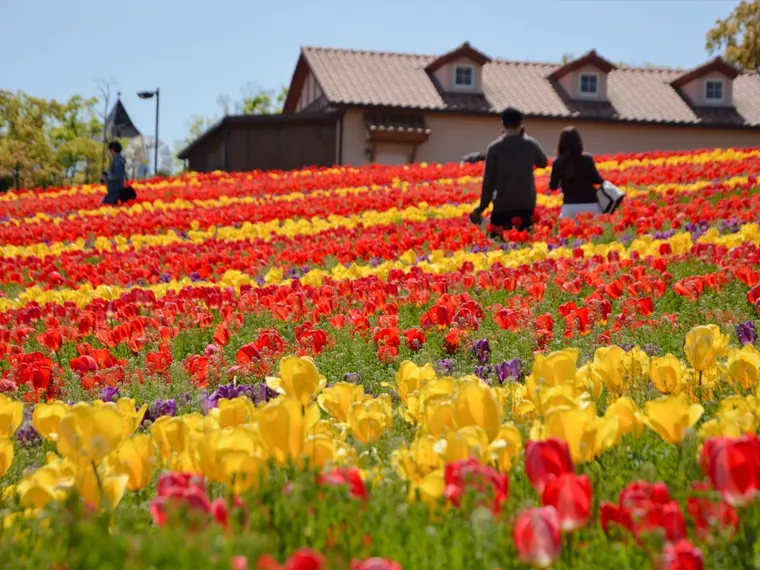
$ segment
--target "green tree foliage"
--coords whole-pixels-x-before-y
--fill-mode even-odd
[[[234,102],[229,95],[220,95],[217,99],[217,104],[221,109],[223,117],[232,114],[249,115],[277,114],[281,112],[288,93],[288,86],[283,86],[279,91],[272,89],[258,89],[248,84],[241,90],[242,98]],[[187,121],[187,134],[184,139],[175,143],[175,148],[183,150],[219,120],[219,116],[207,117],[195,115]],[[177,169],[182,168],[177,163]]]
[[[35,97],[22,92],[0,91],[0,179],[10,180],[13,187],[43,187],[55,185],[97,181],[99,171],[100,145],[97,138],[102,129],[102,124],[98,119],[93,108],[98,100],[74,96],[64,103]]]
[[[276,114],[281,112],[288,92],[288,87],[283,87],[278,93],[273,90],[261,90],[248,96],[244,96],[241,109],[241,114],[246,115]]]
[[[744,0],[723,20],[717,20],[714,27],[707,32],[706,43],[706,50],[712,54],[722,52],[722,56],[729,62],[746,69],[757,69],[760,65],[760,0]]]

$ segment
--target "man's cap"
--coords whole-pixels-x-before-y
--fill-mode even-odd
[[[517,109],[512,107],[509,107],[503,111],[502,116],[502,122],[505,127],[515,127],[521,124],[524,118],[523,113]]]

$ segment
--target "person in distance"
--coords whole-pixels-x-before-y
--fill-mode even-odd
[[[116,205],[119,201],[125,186],[126,176],[126,164],[124,159],[121,154],[122,148],[121,144],[117,141],[111,141],[108,146],[109,153],[111,157],[111,162],[108,172],[104,172],[101,182],[107,185],[107,194],[101,203],[105,205]]]
[[[557,157],[553,162],[549,186],[552,191],[561,188],[563,196],[563,205],[561,209],[560,218],[567,218],[574,219],[578,214],[583,213],[602,214],[598,201],[596,187],[602,185],[604,181],[596,168],[593,158],[590,154],[584,152],[583,142],[579,132],[574,126],[564,128],[560,135],[557,152]]]
[[[543,168],[548,165],[548,158],[537,140],[527,135],[523,126],[523,113],[516,109],[509,107],[502,113],[503,134],[489,145],[486,151],[485,164],[480,204],[470,215],[470,220],[475,224],[481,224],[482,214],[493,201],[493,210],[490,220],[492,226],[503,228],[529,229],[532,225],[536,201],[536,191],[534,175],[534,167]]]

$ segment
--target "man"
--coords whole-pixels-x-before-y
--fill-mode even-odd
[[[509,107],[502,113],[503,135],[489,145],[486,151],[485,165],[480,205],[471,213],[470,218],[473,223],[480,224],[483,211],[493,202],[493,210],[490,221],[492,227],[528,229],[532,226],[532,220],[536,204],[536,191],[533,167],[543,168],[548,165],[548,158],[539,143],[533,138],[526,135],[522,124],[524,116],[519,110]]]
[[[102,182],[106,184],[107,188],[107,194],[101,203],[107,205],[116,205],[119,201],[121,195],[125,185],[126,175],[126,168],[125,161],[121,154],[122,148],[121,144],[117,141],[111,141],[108,146],[111,161],[109,171],[105,173]]]

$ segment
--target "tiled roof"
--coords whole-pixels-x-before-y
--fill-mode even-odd
[[[570,99],[557,82],[547,77],[563,65],[512,61],[493,59],[482,67],[483,96],[441,93],[425,68],[439,56],[308,47],[303,47],[302,56],[315,76],[329,102],[333,104],[472,113],[497,113],[509,106],[517,107],[528,116],[563,118],[595,118],[635,122],[683,124],[723,124],[760,127],[760,78],[756,73],[742,72],[734,81],[734,110],[702,109],[692,107],[672,83],[685,74],[684,70],[623,67],[612,70],[607,77],[608,103],[580,102]]]

